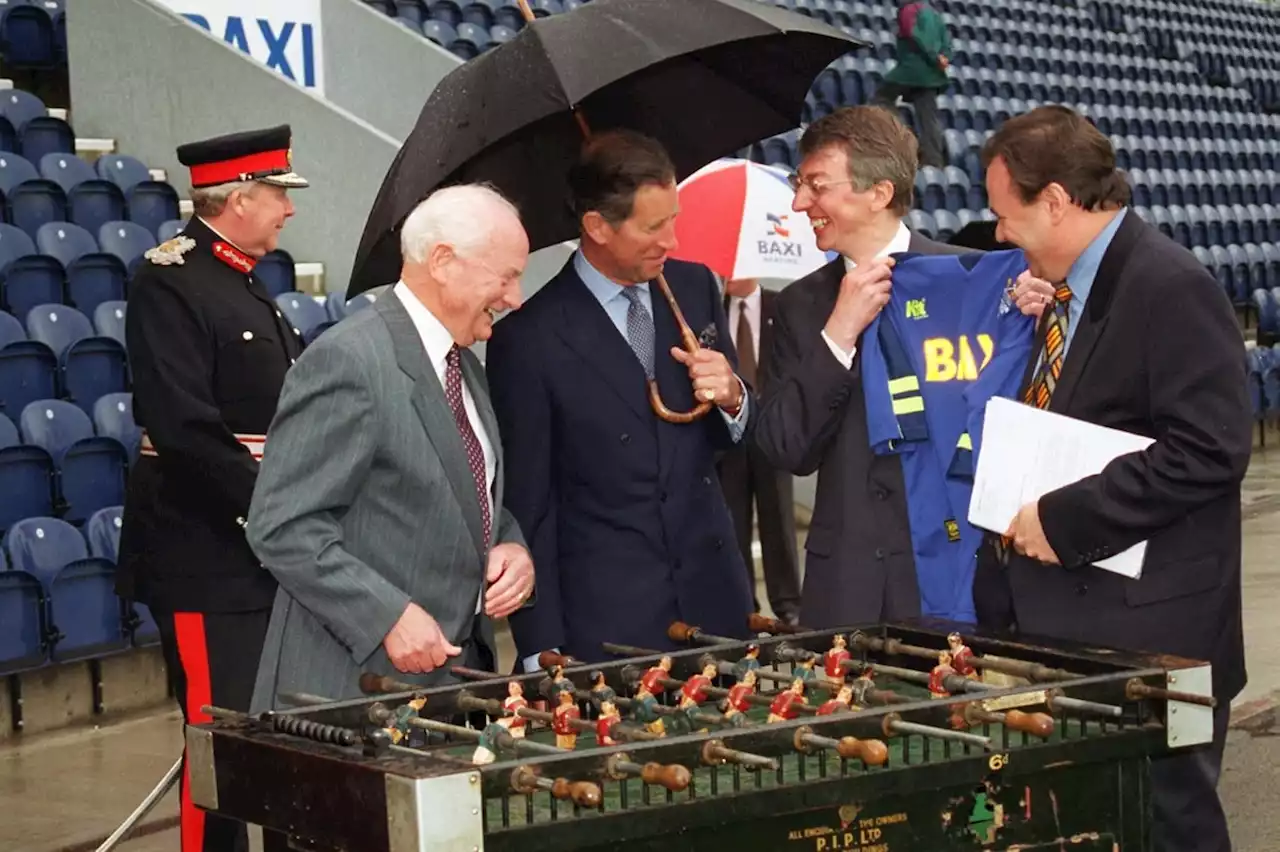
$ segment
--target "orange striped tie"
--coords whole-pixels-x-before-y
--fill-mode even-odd
[[[1024,397],[1025,402],[1041,409],[1047,409],[1061,372],[1064,356],[1068,322],[1068,309],[1072,294],[1070,289],[1064,282],[1056,289],[1052,311],[1047,319],[1047,327],[1041,361],[1037,376],[1028,387]]]

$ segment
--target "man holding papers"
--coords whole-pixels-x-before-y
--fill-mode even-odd
[[[1157,760],[1152,767],[1155,821],[1153,848],[1168,852],[1227,852],[1231,845],[1216,789],[1231,700],[1245,684],[1241,605],[1241,485],[1252,447],[1242,337],[1223,289],[1193,256],[1126,209],[1130,193],[1109,141],[1084,118],[1061,106],[1045,106],[1005,122],[982,152],[990,205],[999,219],[997,238],[1024,248],[1033,274],[1057,284],[1057,295],[1038,325],[1037,343],[1023,382],[1022,399],[1031,406],[1153,440],[1146,449],[1120,454],[1094,474],[1041,495],[1018,511],[1004,537],[991,536],[981,555],[975,594],[980,621],[1028,633],[1184,656],[1211,661],[1216,708],[1214,745]],[[1138,579],[1095,565],[1146,541]]]

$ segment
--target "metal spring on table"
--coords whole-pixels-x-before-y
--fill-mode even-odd
[[[352,746],[357,743],[358,737],[355,731],[341,727],[323,724],[291,716],[272,716],[273,728],[278,732],[302,737],[324,743]]]

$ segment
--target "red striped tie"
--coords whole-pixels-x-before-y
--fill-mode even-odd
[[[491,510],[483,450],[467,415],[463,398],[459,347],[455,344],[448,353],[446,365],[446,396],[465,447],[469,466],[472,474],[482,515],[484,548],[488,548],[491,526]]]

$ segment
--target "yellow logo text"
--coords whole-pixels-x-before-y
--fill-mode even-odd
[[[927,318],[926,305],[925,299],[911,299],[906,302],[905,309],[905,317],[908,319],[922,319]]]
[[[929,338],[924,341],[923,348],[925,363],[925,381],[931,382],[974,381],[991,360],[994,347],[993,339],[987,334],[978,334],[976,338],[977,349],[981,352],[981,364],[975,360],[975,348],[967,335],[962,335],[954,342],[946,338]]]

